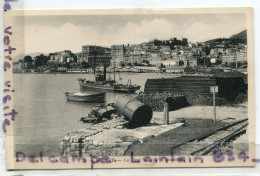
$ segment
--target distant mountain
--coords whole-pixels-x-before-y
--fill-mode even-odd
[[[44,53],[36,52],[34,53],[24,54],[20,54],[15,56],[12,58],[14,62],[19,61],[19,60],[25,58],[23,57],[30,55],[28,56],[35,57],[42,54],[47,55],[48,55],[48,53]]]
[[[213,39],[205,42],[208,43],[221,43],[223,42],[233,44],[243,43],[247,43],[247,30],[245,30],[236,34],[233,34],[231,37],[227,38],[221,38]]]
[[[233,35],[229,38],[231,39],[236,39],[245,40],[246,42],[247,38],[247,30],[245,30],[241,32]]]

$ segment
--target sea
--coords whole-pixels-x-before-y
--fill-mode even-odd
[[[94,80],[94,75],[90,74],[13,74],[14,84],[14,108],[18,113],[14,122],[14,148],[15,152],[23,152],[26,156],[31,155],[39,156],[40,151],[44,156],[59,155],[59,146],[64,137],[70,132],[82,129],[90,126],[93,124],[82,123],[80,120],[81,117],[86,117],[93,107],[98,104],[67,101],[64,92],[79,92],[79,84],[77,80],[79,78],[85,78],[88,80]],[[144,86],[147,79],[177,77],[173,74],[151,73],[116,73],[116,80],[121,80],[125,85],[130,78],[132,84],[140,85],[143,92]],[[115,103],[118,97],[125,95],[121,93],[106,92],[106,103]],[[108,73],[107,77],[113,78],[113,74]]]

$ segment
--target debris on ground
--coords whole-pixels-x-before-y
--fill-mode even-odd
[[[81,117],[81,121],[83,121],[83,123],[98,123],[113,119],[114,118],[118,118],[119,116],[113,103],[111,103],[106,106],[102,105],[100,105],[94,106],[91,111],[88,115],[87,117]]]

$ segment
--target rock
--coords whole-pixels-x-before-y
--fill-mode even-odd
[[[102,108],[102,106],[98,106],[100,105],[92,107],[92,111],[97,111]]]
[[[83,153],[85,153],[88,149],[88,145],[86,144],[85,144],[83,149]]]
[[[94,140],[93,143],[94,146],[98,146],[99,142],[100,141]]]
[[[124,128],[124,126],[116,126],[116,129],[120,129]]]
[[[114,107],[115,109],[115,103],[110,103],[106,106]]]
[[[102,146],[104,143],[105,142],[102,141],[98,142],[98,146]]]
[[[73,153],[79,150],[77,149],[79,148],[70,148],[70,152]]]
[[[78,148],[79,147],[79,143],[72,143],[71,146],[73,148]]]
[[[63,138],[63,141],[67,141],[68,142],[70,138],[67,136]]]
[[[93,140],[84,140],[83,142],[87,145],[92,145],[93,144]]]
[[[116,119],[118,117],[117,114],[113,113],[110,115],[110,119]]]
[[[93,150],[97,148],[97,147],[93,145],[89,145],[88,148],[88,150]]]
[[[106,106],[108,107],[106,108],[108,112],[113,113],[117,112],[116,111],[116,108],[110,106]]]
[[[86,152],[91,156],[103,156],[103,154],[101,150],[99,149],[95,150],[93,150]]]
[[[114,148],[119,147],[119,144],[117,143],[108,143],[103,146],[109,149],[110,148]]]
[[[111,155],[114,156],[123,156],[124,152],[124,150],[120,149],[114,149],[111,151]]]
[[[82,117],[81,116],[80,121],[82,121],[87,117]]]
[[[99,116],[104,117],[106,115],[107,111],[106,109],[100,109],[97,111]]]
[[[60,145],[59,147],[59,151],[62,156],[64,153],[64,149],[65,149],[63,145]]]
[[[97,122],[97,118],[96,117],[92,117],[88,116],[90,117],[84,117],[84,119],[82,119],[83,123],[96,123]]]
[[[132,142],[124,142],[123,141],[122,146],[128,146],[132,145]]]
[[[80,149],[79,145],[82,145],[82,155],[88,155],[92,154],[98,155],[111,154],[116,153],[118,156],[118,153],[124,153],[125,148],[127,148],[132,143],[136,143],[138,140],[133,137],[129,136],[125,138],[121,138],[116,142],[115,140],[112,144],[111,141],[103,140],[98,140],[94,137],[91,137],[99,133],[104,131],[106,129],[110,129],[115,128],[120,129],[124,128],[124,124],[129,123],[126,120],[118,118],[116,113],[113,113],[109,115],[115,118],[111,119],[113,120],[108,120],[108,121],[97,124],[95,124],[89,127],[87,127],[81,130],[74,131],[69,133],[69,135],[64,137],[62,142],[60,143],[59,150],[62,155],[66,156],[70,156],[77,155]],[[107,111],[114,111],[114,107],[109,107],[108,110],[104,108],[100,109],[100,113],[106,114]],[[112,151],[116,150],[116,152]]]
[[[138,139],[132,136],[123,136],[119,138],[124,142],[129,142],[133,143],[134,141],[134,144],[137,140],[138,142]]]

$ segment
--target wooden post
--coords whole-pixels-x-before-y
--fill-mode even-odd
[[[169,107],[167,106],[169,106],[167,102],[164,102],[164,124],[167,125],[169,124]]]

